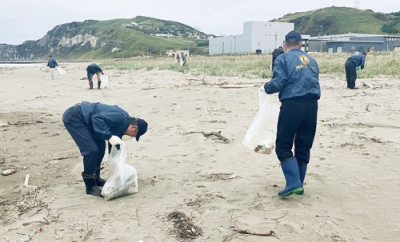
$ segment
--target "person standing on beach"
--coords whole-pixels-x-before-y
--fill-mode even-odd
[[[319,80],[319,68],[316,61],[306,53],[301,50],[302,44],[302,37],[297,31],[291,31],[285,37],[284,47],[286,53],[277,57],[272,79],[263,85],[267,94],[279,93],[279,97],[281,104],[277,128],[277,134],[275,147],[277,156],[281,163],[281,167],[286,180],[286,186],[282,191],[278,192],[278,196],[288,196],[294,193],[298,195],[304,195],[304,190],[303,185],[306,174],[308,164],[310,160],[310,150],[313,144],[316,131],[317,121],[318,102],[321,94]],[[294,154],[291,150],[294,145]]]
[[[81,173],[86,187],[86,193],[96,196],[101,196],[101,190],[97,187],[105,185],[105,180],[100,177],[100,168],[105,152],[105,141],[108,140],[109,146],[109,151],[111,145],[123,145],[122,136],[127,135],[134,138],[138,141],[141,136],[146,133],[148,125],[146,121],[142,119],[129,116],[127,112],[116,105],[110,105],[99,103],[93,103],[84,101],[67,109],[64,113],[62,119],[63,123],[78,147],[83,158],[84,171]]]
[[[277,57],[280,55],[285,53],[282,47],[283,46],[279,46],[279,48],[276,48],[272,53],[272,59],[271,70],[273,71],[274,64]]]
[[[182,52],[181,51],[180,58],[180,65],[183,66],[185,65],[186,61],[186,57],[184,53]]]
[[[345,67],[347,86],[348,89],[358,89],[358,87],[355,87],[355,83],[357,78],[357,74],[356,72],[359,68],[364,69],[365,62],[366,56],[366,52],[363,52],[358,54],[350,56],[346,61],[345,66]]]
[[[54,70],[58,65],[58,64],[55,59],[52,58],[52,55],[49,55],[49,58],[47,66],[48,67],[50,68],[50,73],[53,80],[55,78],[54,74]]]
[[[89,88],[92,89],[93,89],[93,76],[96,74],[98,82],[98,89],[100,89],[101,83],[101,79],[100,74],[104,75],[104,73],[103,71],[97,64],[93,63],[86,67],[88,82],[89,80]]]

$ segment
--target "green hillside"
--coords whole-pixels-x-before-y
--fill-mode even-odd
[[[400,33],[400,12],[388,14],[374,12],[371,10],[363,10],[345,7],[329,7],[311,11],[288,14],[280,18],[271,20],[275,22],[287,22],[294,23],[296,31],[313,36],[316,36],[322,33],[327,35],[334,34],[354,33],[377,34],[396,34]]]
[[[12,45],[0,44],[0,61],[23,61],[46,60],[49,54],[56,56],[58,60],[84,60],[118,58],[126,58],[142,56],[167,56],[167,51],[188,50],[191,55],[203,55],[208,52],[208,36],[204,33],[197,30],[189,26],[176,22],[163,20],[141,16],[130,19],[117,19],[102,21],[92,20],[88,20],[81,22],[72,22],[56,26],[40,39],[35,41],[26,41],[20,45]]]
[[[143,56],[166,56],[167,51],[189,50],[190,55],[206,55],[208,51],[208,35],[182,23],[141,16],[130,19],[116,19],[103,21],[89,20],[58,25],[51,30],[42,38],[36,41],[26,41],[22,44],[16,46],[0,44],[0,60],[7,61],[21,61],[46,60],[49,54],[56,55],[58,60],[81,60],[127,58]],[[379,34],[391,34],[398,35],[400,31],[400,11],[388,14],[374,12],[370,10],[365,10],[343,7],[329,7],[310,11],[287,14],[280,18],[271,20],[277,22],[290,22],[295,24],[295,29],[301,33],[313,36],[352,33]]]
[[[83,22],[77,22],[61,25],[48,32],[48,35],[53,36],[55,42],[59,42],[58,36],[72,36],[88,34],[99,38],[100,43],[93,48],[88,41],[84,46],[78,45],[70,47],[57,47],[58,51],[63,54],[63,58],[69,59],[73,58],[78,59],[105,58],[119,58],[150,55],[149,56],[165,55],[167,50],[189,49],[191,54],[197,54],[204,53],[204,46],[208,46],[208,41],[204,40],[207,38],[206,34],[197,31],[189,26],[175,22],[162,20],[140,16],[132,19],[116,19],[104,21],[87,20]],[[137,23],[141,27],[134,28],[128,26],[133,22]],[[170,34],[170,37],[157,37],[156,34]],[[193,34],[198,34],[199,39],[192,37]]]

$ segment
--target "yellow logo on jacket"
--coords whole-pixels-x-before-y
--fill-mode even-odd
[[[296,69],[307,68],[310,61],[311,60],[307,57],[309,56],[303,55],[299,55],[298,57],[302,64],[303,65],[298,65],[297,64]]]

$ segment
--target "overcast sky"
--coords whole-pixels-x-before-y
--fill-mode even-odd
[[[390,13],[400,11],[400,5],[398,0],[285,0],[281,1],[265,0],[142,0],[138,1],[132,0],[66,0],[62,1],[52,0],[0,0],[0,43],[17,45],[26,40],[38,40],[57,25],[77,21],[81,22],[88,19],[101,20],[106,20],[120,18],[133,18],[139,15],[166,20],[176,21],[188,25],[208,34],[223,35],[243,34],[243,22],[250,21],[269,21],[275,18],[279,18],[290,13],[303,12],[331,6],[346,7],[354,7],[358,1],[360,9],[370,9],[375,12]]]

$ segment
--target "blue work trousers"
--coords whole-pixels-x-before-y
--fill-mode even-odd
[[[94,133],[86,124],[81,110],[80,103],[67,109],[64,113],[62,119],[65,126],[68,131],[78,147],[82,156],[83,156],[84,172],[86,174],[92,174],[96,171],[96,167],[100,167],[102,161],[105,153],[105,147],[106,145],[105,140],[99,139]]]

